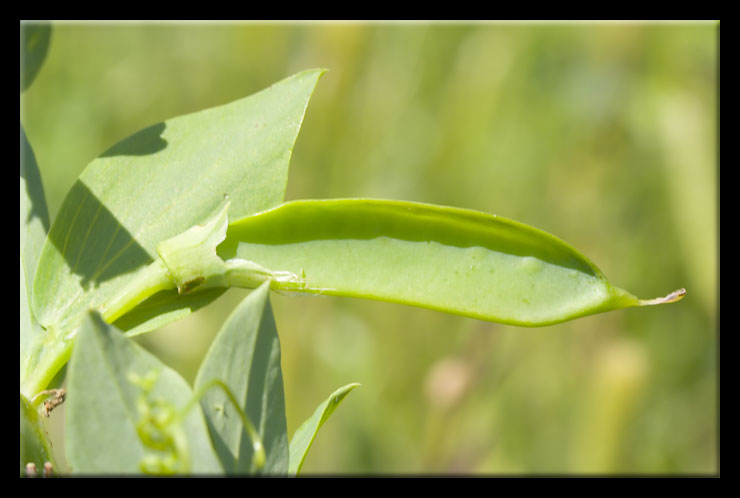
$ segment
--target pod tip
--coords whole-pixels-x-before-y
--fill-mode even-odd
[[[670,293],[666,296],[647,300],[640,300],[640,305],[646,306],[647,305],[652,305],[670,303],[678,301],[682,299],[686,294],[686,289],[682,288]]]

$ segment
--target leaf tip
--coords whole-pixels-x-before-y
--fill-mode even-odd
[[[315,77],[317,82],[321,77],[330,70],[328,68],[318,67],[306,69],[295,74],[289,77],[289,79],[294,78],[306,77],[311,76]]]

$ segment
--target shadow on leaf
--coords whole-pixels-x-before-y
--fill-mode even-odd
[[[71,272],[82,277],[81,283],[86,289],[92,281],[97,285],[116,276],[133,271],[153,261],[152,257],[139,245],[135,239],[107,208],[88,188],[84,183],[78,180],[73,186],[65,199],[58,216],[49,234],[49,239],[64,258]]]
[[[139,156],[153,154],[166,148],[168,144],[161,136],[167,126],[163,121],[154,125],[147,127],[119,142],[103,153],[100,157],[127,156]]]
[[[39,170],[35,158],[35,156],[25,133],[22,124],[20,127],[20,177],[24,179],[27,192],[27,197],[32,203],[25,222],[28,223],[34,218],[38,218],[41,222],[44,230],[47,233],[50,225],[49,217]]]

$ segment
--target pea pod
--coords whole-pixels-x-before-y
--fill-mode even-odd
[[[611,284],[593,263],[565,242],[541,230],[494,215],[463,209],[408,202],[360,199],[294,201],[230,223],[224,242],[217,247],[222,260],[246,260],[277,273],[300,275],[301,287],[291,284],[285,290],[365,298],[407,304],[485,320],[524,326],[542,326],[615,309],[672,302],[682,298],[686,291],[681,289],[661,298],[642,300]],[[273,281],[273,288],[281,289],[279,283]]]

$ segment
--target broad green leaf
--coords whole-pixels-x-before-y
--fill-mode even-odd
[[[610,283],[593,263],[563,241],[541,230],[494,215],[463,209],[397,201],[351,199],[297,201],[230,223],[225,242],[219,246],[218,253],[223,259],[242,258],[274,271],[289,272],[305,276],[304,292],[375,299],[424,307],[481,319],[524,326],[547,325],[595,313],[621,308],[676,301],[685,294],[683,288],[664,298],[641,300]]]
[[[195,384],[196,391],[213,379],[221,380],[227,385],[259,434],[266,453],[266,462],[261,472],[265,474],[285,474],[288,470],[288,444],[283,385],[280,360],[280,345],[269,300],[269,285],[267,282],[248,295],[229,317],[213,342],[198,373]],[[211,389],[200,399],[217,453],[227,474],[243,474],[252,472],[253,445],[235,409],[223,391]]]
[[[148,127],[118,143],[88,165],[63,202],[42,251],[34,282],[32,303],[35,316],[48,332],[47,342],[56,342],[74,329],[89,308],[97,309],[135,278],[138,272],[157,257],[156,244],[204,220],[229,195],[233,215],[244,216],[282,203],[287,180],[288,164],[307,104],[322,70],[311,70],[294,75],[252,96],[218,107],[179,117]],[[127,321],[126,325],[141,333],[146,327],[161,326],[165,319],[178,319],[203,303],[203,296],[179,296],[173,291],[157,303],[168,301],[167,313],[163,318],[144,313],[137,315],[142,322]],[[57,360],[44,359],[45,363],[37,378],[27,381],[24,393],[44,387],[51,366],[61,366]]]
[[[39,475],[42,475],[45,462],[50,462],[55,470],[57,465],[53,456],[51,445],[38,412],[21,393],[20,398],[20,469],[21,475],[25,474],[26,464],[33,463]]]
[[[340,388],[333,393],[322,403],[317,408],[311,417],[304,422],[295,432],[290,442],[290,455],[289,474],[296,475],[300,472],[307,453],[311,446],[319,430],[344,399],[350,391],[360,385],[356,383],[352,383]]]
[[[51,33],[52,29],[50,23],[26,22],[22,22],[20,32],[20,91],[23,92],[31,85],[38,73],[46,57],[50,41]]]
[[[290,77],[252,96],[223,106],[176,118],[149,127],[116,144],[87,167],[66,197],[43,249],[34,286],[34,309],[39,322],[46,327],[65,325],[92,307],[97,308],[133,277],[136,270],[156,259],[156,245],[202,221],[229,195],[232,216],[244,216],[278,205],[284,198],[289,160],[308,100],[322,71],[313,69]]]
[[[148,399],[160,401],[178,412],[186,410],[183,420],[172,422],[185,434],[187,451],[179,455],[179,463],[188,462],[187,467],[194,474],[205,474],[222,472],[210,440],[203,415],[197,403],[193,404],[193,392],[181,376],[119,331],[101,320],[100,315],[90,312],[82,323],[68,369],[68,390],[66,412],[66,445],[68,461],[75,472],[87,474],[139,474],[144,460],[158,453],[143,443],[137,428],[142,419],[141,408],[143,389],[136,379],[150,379],[153,385]]]
[[[43,332],[41,328],[35,319],[31,310],[31,290],[35,271],[39,257],[49,226],[49,217],[39,170],[34,155],[21,124],[20,131],[20,376],[22,381],[35,364],[35,356],[40,348],[36,347],[36,353],[32,352],[34,342]]]

